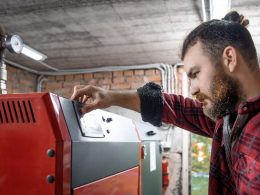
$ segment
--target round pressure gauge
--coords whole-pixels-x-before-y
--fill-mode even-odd
[[[23,48],[23,42],[20,36],[16,35],[8,35],[6,39],[5,45],[6,47],[10,52],[20,54]]]

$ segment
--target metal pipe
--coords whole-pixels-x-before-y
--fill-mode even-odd
[[[44,75],[40,75],[39,77],[38,75],[37,81],[36,90],[37,92],[41,92],[42,86],[42,84],[43,82],[48,80]]]
[[[0,70],[0,94],[7,94],[6,84],[7,78],[7,73],[6,66],[5,62],[1,59]],[[1,53],[1,58],[5,55],[2,55],[2,50]]]
[[[59,76],[64,75],[81,74],[88,73],[101,72],[116,71],[129,70],[148,69],[155,68],[159,70],[160,70],[161,74],[162,82],[162,86],[165,92],[169,92],[169,93],[173,92],[173,76],[172,66],[167,64],[150,64],[142,65],[122,66],[112,66],[96,68],[82,69],[76,69],[60,70],[56,72],[44,71],[37,71],[33,69],[24,66],[15,62],[9,60],[5,60],[5,62],[15,67],[25,70],[34,74],[48,76]],[[41,91],[41,84],[37,83],[37,91]],[[45,81],[44,79],[42,82]]]
[[[183,64],[182,63],[179,63],[175,64],[173,68],[174,70],[173,69],[175,82],[174,93],[177,94],[178,92],[178,86],[179,88],[178,83],[178,77],[177,68],[181,66],[183,66]]]
[[[167,90],[168,86],[167,81],[168,77],[166,71],[166,67],[171,65],[159,64],[151,64],[143,65],[123,66],[112,66],[96,68],[82,69],[77,69],[59,70],[58,72],[42,71],[37,71],[33,69],[29,68],[15,62],[9,60],[5,60],[5,62],[13,66],[27,71],[38,75],[53,76],[69,75],[76,74],[92,73],[97,72],[119,71],[126,70],[132,70],[137,69],[135,70],[142,69],[148,69],[155,68],[159,70],[160,70],[161,74],[162,81],[162,85],[165,90]]]
[[[173,93],[174,91],[174,76],[173,71],[173,67],[171,64],[170,68],[170,72],[171,84],[171,88],[170,93]]]
[[[35,70],[24,66],[12,61],[5,59],[4,60],[6,63],[11,65],[22,70],[24,70],[31,73],[39,75],[41,75],[41,72]]]
[[[7,74],[6,65],[4,60],[5,58],[5,49],[4,45],[6,37],[6,33],[4,27],[2,26],[0,26],[0,94],[7,94],[6,84],[7,78]]]
[[[40,64],[50,69],[55,71],[59,71],[59,69],[53,67],[42,61],[38,61]]]
[[[202,10],[203,22],[207,21],[207,16],[206,11],[205,0],[201,0],[202,8]]]

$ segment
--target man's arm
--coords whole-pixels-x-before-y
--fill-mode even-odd
[[[180,95],[170,94],[164,93],[163,96],[164,101],[164,105],[162,117],[162,121],[166,123],[170,123],[179,127],[187,130],[196,134],[203,135],[201,136],[213,137],[215,126],[215,122],[206,116],[203,112],[202,104],[199,102],[190,98],[184,98],[184,97]]]
[[[205,116],[199,103],[190,99],[185,99],[181,96],[170,94],[162,93],[162,90],[160,86],[154,83],[148,83],[136,91],[138,92],[120,92],[107,90],[93,86],[75,86],[73,95],[72,95],[71,99],[80,101],[86,105],[82,109],[82,113],[86,113],[95,109],[104,108],[114,105],[130,109],[141,113],[143,121],[148,122],[156,126],[161,126],[162,122],[170,123],[198,134],[210,137],[212,137],[215,123]]]
[[[77,100],[84,104],[84,106],[81,111],[84,113],[89,112],[95,109],[100,109],[109,107],[113,105],[122,107],[133,110],[137,112],[140,112],[140,99],[138,94],[136,91],[128,92],[123,92],[106,90],[99,87],[88,85],[84,86],[82,85],[78,85],[74,87],[74,91],[71,97],[72,100]]]
[[[77,100],[85,105],[83,106],[81,111],[83,114],[91,111],[95,109],[99,109],[106,108],[112,106],[118,106],[133,110],[141,113],[142,118],[145,122],[149,122],[156,126],[161,126],[161,120],[163,105],[162,91],[160,86],[156,84],[151,82],[141,87],[135,91],[125,91],[123,92],[107,90],[99,87],[89,85],[83,86],[85,85],[78,85],[74,87],[74,91],[71,97],[72,100]]]

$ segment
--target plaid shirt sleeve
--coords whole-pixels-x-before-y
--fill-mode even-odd
[[[190,98],[184,98],[183,96],[172,94],[163,93],[163,98],[164,106],[163,104],[162,122],[169,123],[170,123],[179,127],[200,135],[210,137],[212,138],[214,133],[215,123],[211,119],[204,115],[202,107],[202,104],[197,101],[193,100]]]
[[[256,195],[260,194],[260,96],[246,102],[241,103],[238,109],[238,116],[233,126],[232,131],[236,131],[239,126],[241,126],[241,122],[244,116],[248,115],[248,121],[244,126],[240,135],[233,146],[231,151],[232,155],[232,162],[235,179],[235,181],[237,188],[238,194],[249,194]]]

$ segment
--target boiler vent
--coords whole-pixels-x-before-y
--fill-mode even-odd
[[[26,101],[24,100],[20,100],[18,101],[0,101],[0,123],[34,123],[36,122],[35,117],[33,110],[32,105],[30,100]]]

